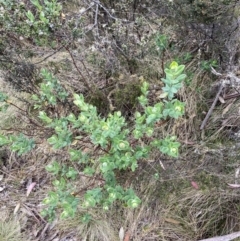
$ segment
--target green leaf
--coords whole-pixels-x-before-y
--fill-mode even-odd
[[[102,173],[108,173],[109,171],[111,172],[116,166],[116,164],[112,162],[109,162],[109,159],[107,157],[99,159],[102,161],[105,160],[107,161],[102,162],[100,168]]]
[[[0,102],[5,102],[7,100],[8,96],[5,94],[1,92],[0,93]]]
[[[134,198],[129,199],[127,202],[128,207],[133,208],[137,208],[141,202],[141,201],[138,197],[134,197]]]
[[[160,147],[160,151],[163,153],[173,157],[178,157],[178,149],[180,145],[180,143],[173,141],[173,139],[168,137],[166,138],[162,141],[162,143]]]
[[[0,135],[0,146],[3,146],[8,144],[12,142],[5,136],[4,135]]]
[[[35,19],[35,18],[31,11],[29,9],[27,13],[26,14],[26,15],[31,22],[33,23]]]
[[[132,162],[131,167],[131,171],[134,172],[138,166],[137,161],[136,160]]]
[[[66,181],[62,176],[59,181],[58,179],[57,181],[57,179],[53,181],[53,185],[58,189],[63,190],[66,188]]]
[[[81,159],[82,155],[82,154],[81,150],[77,150],[71,149],[69,151],[71,161],[79,161]]]
[[[44,111],[40,111],[39,113],[39,117],[40,119],[48,124],[52,123],[52,119],[48,117]]]
[[[86,175],[93,176],[94,172],[95,174],[95,169],[94,169],[91,167],[86,167],[85,169],[84,167],[83,173]]]
[[[39,97],[36,95],[34,94],[31,96],[34,101],[39,101]]]
[[[72,132],[70,130],[66,129],[62,129],[61,127],[57,126],[55,129],[55,130],[57,133],[57,135],[54,134],[54,135],[49,138],[48,139],[49,144],[53,145],[53,148],[58,149],[62,148],[66,146],[71,145],[72,141]]]
[[[38,0],[31,0],[31,2],[34,6],[38,8],[38,10],[41,10],[42,8],[42,6],[40,5]]]
[[[45,168],[46,170],[54,175],[58,175],[61,169],[61,165],[56,161],[51,162],[53,163],[48,164]]]
[[[77,106],[83,111],[88,111],[88,105],[85,103],[84,98],[82,94],[81,95],[75,94],[74,95],[74,99],[76,99],[72,102]]]
[[[45,15],[43,11],[41,11],[39,15],[39,18],[41,21],[46,23],[47,19],[46,20]]]
[[[73,179],[77,179],[76,178],[78,174],[78,173],[73,167],[69,167],[67,173],[66,172],[66,177]]]
[[[87,224],[88,223],[92,220],[92,218],[90,214],[84,214],[81,219],[83,223]]]
[[[145,134],[149,137],[151,137],[153,135],[154,131],[154,129],[150,127],[148,127],[145,132],[147,133]]]
[[[57,135],[54,135],[49,138],[48,139],[49,144],[54,145],[56,145],[58,143],[58,139]]]
[[[163,90],[163,91],[168,94],[168,99],[171,99],[169,100],[173,99],[175,93],[176,94],[178,92],[178,88],[174,87],[176,86],[171,86],[167,85],[161,89]]]
[[[147,105],[148,101],[148,100],[144,95],[140,95],[142,96],[138,97],[138,100],[140,104],[144,107]]]
[[[145,81],[144,81],[141,87],[141,91],[145,97],[148,93],[149,83],[148,83]]]
[[[178,63],[175,61],[173,61],[170,65],[170,69],[173,70],[178,69]]]
[[[155,114],[149,114],[151,115],[147,116],[146,123],[148,124],[152,123],[157,119],[157,115]]]
[[[11,136],[12,141],[11,150],[16,151],[18,155],[21,155],[26,153],[30,151],[35,147],[35,143],[33,139],[29,139],[27,138],[22,134],[18,135],[20,136]]]
[[[129,143],[127,141],[121,140],[117,140],[115,144],[117,149],[120,150],[127,150],[129,147]]]
[[[100,202],[102,198],[102,192],[101,188],[93,188],[95,189],[88,190],[84,196],[84,201],[83,206],[86,208],[93,207],[97,206],[95,205]]]
[[[50,192],[48,193],[48,197],[46,197],[43,201],[44,204],[51,205],[49,204],[53,205],[57,205],[59,198],[57,193],[55,192]]]
[[[166,35],[158,35],[156,38],[156,44],[159,49],[160,51],[161,49],[161,51],[166,49],[168,44],[168,39]]]
[[[185,75],[187,74],[183,74],[179,75],[176,79],[172,80],[172,82],[173,84],[182,82],[187,76]]]

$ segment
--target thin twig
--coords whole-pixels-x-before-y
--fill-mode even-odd
[[[54,55],[58,52],[63,48],[69,45],[70,43],[69,41],[68,43],[61,46],[51,54],[47,56],[41,60],[35,63],[32,64],[36,65],[34,64],[40,64],[41,63],[50,57]]]
[[[202,130],[205,126],[208,120],[211,115],[216,104],[222,91],[224,87],[224,86],[221,82],[220,88],[219,86],[219,90],[215,98],[213,103],[212,104],[212,105],[203,121],[201,125],[200,130]]]
[[[88,83],[86,79],[83,75],[79,69],[73,56],[71,52],[67,46],[65,47],[68,52],[70,55],[74,65],[77,71],[82,78],[82,79],[89,91],[93,93],[93,91]]]
[[[97,32],[97,36],[99,36],[98,23],[98,16],[99,4],[99,0],[96,2],[95,1],[96,7],[95,14],[95,18],[94,22],[95,20],[94,24],[96,27]]]
[[[96,1],[93,0],[94,3],[98,5],[103,9],[104,9],[104,10],[112,19],[117,20],[119,19],[115,17],[111,15],[111,14],[108,10],[108,9],[103,6],[100,2],[99,0],[94,0]]]
[[[77,16],[77,22],[76,20],[74,29],[78,29],[79,28],[78,24],[79,26],[79,22],[80,20],[82,15],[88,11],[88,10],[92,8],[92,7],[91,3],[90,6],[86,9],[84,9],[80,10],[80,14],[74,15]]]
[[[9,100],[5,100],[5,104],[6,103],[16,108],[20,111],[25,113],[25,115],[24,115],[30,122],[31,123],[32,123],[41,128],[43,128],[43,126],[42,126],[37,123],[36,122],[36,121],[29,117],[28,114],[27,110],[25,110],[19,107],[10,101]]]
[[[232,99],[237,97],[240,96],[240,93],[235,93],[233,94],[232,94],[224,96],[223,97],[224,100]]]
[[[235,232],[227,235],[214,237],[212,238],[200,240],[198,241],[230,241],[237,238],[238,237],[240,237],[240,230],[239,232]]]

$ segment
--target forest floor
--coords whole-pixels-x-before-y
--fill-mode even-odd
[[[52,189],[52,177],[45,169],[46,165],[51,161],[54,154],[45,140],[29,155],[20,156],[6,148],[0,150],[0,238],[9,235],[9,241],[27,240],[32,241],[121,241],[119,234],[122,227],[124,231],[124,241],[173,241],[177,240],[186,241],[195,241],[216,236],[225,235],[240,230],[240,178],[240,132],[240,101],[239,88],[229,84],[225,86],[204,128],[199,129],[216,96],[222,80],[227,80],[231,82],[240,81],[240,59],[236,59],[230,68],[224,68],[222,76],[218,76],[210,71],[199,67],[200,63],[196,54],[185,64],[187,73],[192,76],[179,93],[179,98],[186,103],[186,114],[178,120],[174,121],[170,120],[159,125],[156,132],[162,134],[175,134],[181,144],[179,158],[173,159],[153,152],[150,159],[142,162],[134,173],[124,173],[121,177],[124,185],[131,186],[142,200],[140,207],[134,210],[130,210],[122,206],[113,206],[107,213],[97,208],[91,211],[93,218],[90,223],[85,224],[80,222],[80,214],[71,219],[63,220],[57,219],[51,223],[39,214],[43,208],[42,201]],[[39,68],[46,67],[52,70],[61,81],[68,87],[70,80],[75,82],[77,74],[73,64],[69,64],[71,57],[66,50],[61,50],[40,64]],[[14,133],[15,129],[24,127],[28,134],[34,132],[31,125],[25,124],[26,119],[17,108],[12,107],[0,115],[0,129],[8,134]],[[30,95],[25,92],[18,92],[2,77],[0,81],[1,91],[7,92],[13,103],[22,108],[26,107],[21,99],[30,99]],[[130,82],[141,77],[128,73],[117,77],[124,86],[122,79],[127,78]],[[162,87],[160,78],[150,79],[151,86]],[[107,83],[98,72],[100,78],[95,82],[99,87]],[[158,92],[152,88],[150,94],[152,101],[156,101]],[[46,58],[37,56],[30,60],[34,63]],[[77,64],[81,65],[81,60],[77,59]],[[155,62],[150,67],[155,68]],[[238,27],[238,36],[240,31]]]

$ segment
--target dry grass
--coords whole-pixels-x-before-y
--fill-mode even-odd
[[[114,225],[114,220],[119,219],[117,218],[121,219],[121,217],[114,217],[107,215],[106,214],[103,210],[91,210],[90,212],[91,216],[91,220],[87,223],[83,223],[81,220],[82,216],[82,213],[80,212],[73,218],[72,219],[62,220],[59,221],[57,227],[61,230],[68,233],[70,232],[74,233],[75,237],[82,241],[96,241],[100,240],[103,241],[107,241],[118,240],[118,232],[119,228],[115,226]]]
[[[233,193],[232,190],[228,191],[215,188],[211,188],[203,190],[195,190],[190,187],[186,187],[186,181],[185,184],[178,180],[166,181],[166,185],[162,182],[157,182],[151,185],[154,190],[150,188],[149,190],[144,192],[144,198],[142,206],[137,210],[133,211],[127,210],[124,213],[125,224],[124,229],[130,231],[132,238],[135,241],[161,240],[165,241],[182,240],[192,240],[192,241],[219,235],[227,234],[239,230],[239,207],[238,192]],[[172,191],[171,192],[167,186],[173,186]],[[156,186],[159,185],[159,191]],[[161,187],[164,185],[165,189]]]
[[[139,169],[134,173],[127,173],[122,176],[122,183],[126,186],[132,186],[137,192],[142,201],[141,206],[135,210],[129,210],[120,205],[113,206],[111,210],[107,213],[97,209],[91,211],[92,219],[88,224],[81,223],[81,212],[77,213],[75,218],[68,220],[58,220],[54,229],[44,236],[46,224],[39,214],[41,201],[52,187],[44,168],[53,157],[57,157],[63,163],[67,161],[66,154],[60,151],[55,153],[44,140],[30,156],[21,158],[7,152],[8,157],[1,166],[1,171],[4,175],[4,184],[8,185],[7,195],[0,194],[2,203],[12,214],[15,207],[21,202],[19,212],[26,217],[29,225],[25,231],[31,240],[36,240],[34,234],[42,233],[41,240],[47,241],[57,229],[59,233],[58,237],[70,234],[78,241],[117,241],[119,229],[123,227],[125,232],[129,232],[133,241],[148,241],[152,240],[167,241],[179,240],[184,241],[195,240],[228,233],[239,230],[239,192],[235,190],[229,190],[225,183],[239,182],[235,175],[240,162],[236,158],[239,154],[238,147],[230,143],[231,148],[225,146],[227,137],[225,128],[238,126],[238,113],[234,110],[239,108],[239,103],[235,102],[229,107],[229,102],[217,107],[208,123],[206,133],[198,131],[202,120],[209,106],[208,99],[210,86],[214,82],[213,77],[199,68],[199,59],[194,58],[186,64],[186,70],[192,77],[179,93],[177,97],[186,104],[186,114],[178,120],[170,120],[158,126],[156,133],[160,138],[170,135],[176,135],[182,144],[181,154],[178,159],[171,159],[157,153],[153,153],[150,159],[139,164]],[[155,46],[155,35],[164,19],[154,23],[143,18],[141,29],[141,43],[131,42],[133,35],[128,38],[129,44],[124,39],[119,39],[128,45],[129,54],[136,62],[127,61],[116,48],[110,34],[107,34],[97,42],[87,38],[79,39],[74,54],[77,66],[90,85],[99,87],[107,94],[122,81],[124,75],[124,82],[134,83],[133,77],[137,79],[141,76],[151,83],[153,89],[150,94],[151,102],[156,102],[157,94],[154,89],[161,89],[161,79],[163,72],[161,64],[162,60],[157,53]],[[70,55],[65,50],[56,54],[42,63],[40,67],[47,67],[54,72],[70,91],[85,91],[83,82],[72,63]],[[19,221],[0,216],[0,241],[22,240]],[[5,116],[1,116],[1,126],[20,126],[14,117],[16,113],[16,109],[10,109]],[[174,27],[161,27],[161,33],[169,36],[175,42],[177,38]],[[135,26],[126,25],[115,29],[116,36],[120,35],[120,31],[127,34],[128,26],[134,32]],[[32,182],[37,182],[36,187],[27,199],[26,195],[26,187]],[[164,62],[168,63],[174,59],[176,52],[166,51]],[[90,101],[100,102],[93,95],[87,92]],[[199,189],[195,190],[191,185],[191,181],[198,183]],[[11,96],[16,94],[7,87],[5,88]],[[228,121],[226,126],[221,126],[223,118]],[[160,175],[158,181],[153,177],[156,172]],[[35,58],[33,62],[43,59],[45,55],[41,59]],[[165,170],[161,167],[161,162],[164,166]],[[108,43],[109,39],[113,42]],[[69,66],[65,64],[70,62]]]
[[[15,215],[15,217],[13,217],[8,215],[10,214],[2,210],[0,216],[0,240],[3,241],[25,241],[29,240],[21,233],[21,227],[20,222]]]

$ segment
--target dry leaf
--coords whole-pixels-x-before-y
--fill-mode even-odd
[[[219,98],[219,100],[222,104],[226,102],[225,101],[223,97],[219,96],[218,100]]]
[[[183,143],[187,145],[195,145],[197,143],[195,142],[186,140],[184,141],[180,141]]]
[[[165,98],[166,98],[166,97],[168,94],[164,92],[165,93],[160,94],[159,98],[162,98],[160,99]]]
[[[0,192],[2,192],[6,187],[5,186],[1,186],[0,188]]]
[[[229,184],[228,182],[228,185],[232,188],[240,188],[240,184]]]
[[[160,165],[164,171],[165,170],[166,170],[161,160],[159,160]]]
[[[191,181],[191,184],[193,188],[198,189],[199,189],[199,187],[197,183],[193,181]]]
[[[126,232],[126,233],[125,237],[123,241],[129,241],[130,239],[130,232]]]
[[[122,226],[119,231],[119,237],[120,241],[123,241],[124,237],[124,230]]]
[[[170,218],[165,218],[164,220],[169,223],[176,224],[180,224],[180,222],[174,219]]]
[[[225,108],[224,109],[222,112],[222,116],[223,116],[228,112],[231,107],[233,103],[234,102],[231,103]]]
[[[26,196],[28,197],[31,192],[35,186],[36,184],[36,182],[32,182],[27,188],[27,191]]]
[[[14,213],[14,215],[17,213],[20,207],[21,203],[19,202],[16,206],[13,213]]]
[[[240,168],[237,168],[235,172],[235,178],[236,180],[239,176],[240,170]]]
[[[66,19],[66,15],[63,13],[61,13],[61,17],[64,21]]]
[[[78,142],[78,140],[74,140],[71,144],[72,145],[76,145]]]

